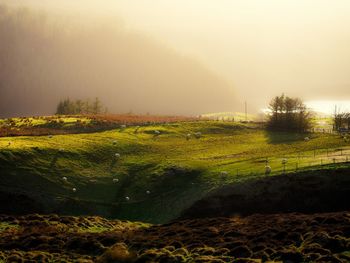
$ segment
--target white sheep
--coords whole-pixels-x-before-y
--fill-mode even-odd
[[[311,139],[309,137],[305,137],[304,140],[305,141],[309,141]]]
[[[119,182],[119,179],[115,178],[113,180],[114,184],[115,183]]]
[[[121,155],[119,153],[115,153],[115,158],[118,159],[119,159]]]
[[[186,140],[190,140],[190,139],[192,135],[189,133],[186,135]]]
[[[67,177],[62,177],[63,181],[67,181]]]
[[[78,190],[76,188],[72,188],[72,191],[75,192]]]
[[[127,196],[125,197],[126,201],[129,201],[130,199],[131,198]]]
[[[160,135],[161,134],[159,130],[156,130],[154,131],[155,135]]]
[[[125,129],[127,126],[124,124],[120,126],[121,129]]]
[[[53,136],[52,135],[48,135],[48,138],[52,138]]]
[[[59,152],[62,152],[60,153],[64,152],[64,148],[59,148]]]
[[[150,194],[151,193],[148,189],[146,192],[146,194]]]

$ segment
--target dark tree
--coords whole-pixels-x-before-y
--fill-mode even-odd
[[[350,113],[348,112],[339,112],[336,110],[335,110],[333,118],[333,129],[336,131],[342,132],[343,131],[349,131],[350,129]]]
[[[62,102],[61,100],[57,106],[56,110],[56,114],[63,114],[64,110],[63,100]]]
[[[92,107],[92,113],[95,114],[100,114],[102,109],[102,105],[99,99],[96,97]]]
[[[269,108],[271,113],[269,117],[268,124],[268,128],[274,130],[290,131],[307,132],[311,127],[311,114],[301,99],[297,98],[293,98],[286,96],[283,93],[281,96],[277,96],[272,99],[269,105]]]
[[[56,114],[63,115],[85,114],[100,114],[102,110],[103,105],[102,104],[98,98],[95,98],[94,104],[90,104],[89,100],[84,101],[77,99],[79,100],[71,101],[68,97],[67,99],[61,100],[58,104],[56,110]]]

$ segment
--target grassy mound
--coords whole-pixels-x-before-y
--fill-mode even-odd
[[[95,132],[109,130],[121,127],[121,125],[144,125],[176,122],[181,121],[193,121],[198,120],[198,118],[177,116],[160,116],[144,115],[122,114],[106,114],[102,115],[65,115],[45,116],[23,117],[0,119],[0,137],[15,136],[36,136],[58,134],[66,134]]]

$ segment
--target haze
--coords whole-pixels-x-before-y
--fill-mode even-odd
[[[69,72],[76,71],[82,74],[81,79],[64,74],[54,79],[65,86],[50,83],[51,76],[47,82],[41,81],[42,89],[48,89],[48,85],[55,85],[56,92],[49,104],[53,103],[59,97],[84,97],[99,96],[114,111],[126,111],[147,112],[166,114],[196,114],[214,111],[243,110],[243,101],[247,100],[251,111],[255,111],[266,106],[270,98],[283,92],[291,96],[299,96],[309,101],[350,99],[350,70],[350,2],[345,0],[341,1],[309,0],[243,0],[239,1],[223,0],[120,0],[88,1],[84,0],[66,1],[38,1],[31,0],[15,1],[11,0],[1,2],[11,6],[25,6],[43,9],[50,14],[68,16],[82,25],[94,23],[105,29],[106,35],[95,35],[99,43],[112,42],[108,28],[118,26],[118,36],[124,34],[123,42],[125,47],[133,43],[123,54],[123,64],[108,59],[109,54],[101,55],[102,50],[106,50],[106,45],[97,52],[95,48],[97,43],[84,47],[93,53],[99,69],[104,66],[105,70],[99,73],[105,75],[105,71],[109,72],[108,77],[96,77],[92,80],[89,73],[98,71],[93,66],[83,74],[82,66],[86,53],[82,54],[73,62],[80,61]],[[29,107],[16,112],[8,105],[0,107],[0,113],[8,115],[14,114],[27,114]],[[74,56],[81,46],[77,46],[62,57]],[[49,110],[47,105],[30,113],[42,113]],[[7,94],[6,102],[13,100],[15,96]],[[79,34],[75,33],[75,41],[81,41]],[[122,71],[123,78],[114,78]],[[153,50],[144,54],[144,46],[148,50]],[[103,89],[105,95],[95,91]],[[41,75],[36,71],[38,79],[42,79]],[[117,91],[111,93],[112,85]],[[61,21],[60,25],[65,28],[65,24]],[[119,94],[124,98],[115,98]],[[142,76],[135,80],[135,75]],[[182,72],[174,75],[174,71]],[[81,32],[80,26],[76,32]],[[114,50],[112,46],[108,50]]]

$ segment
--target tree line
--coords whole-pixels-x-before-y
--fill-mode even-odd
[[[348,112],[337,112],[337,110],[335,110],[333,118],[333,130],[341,132],[341,131],[345,130],[349,131],[350,129],[350,113]]]
[[[311,123],[311,112],[307,110],[306,106],[300,98],[293,98],[286,96],[283,93],[281,96],[277,96],[272,99],[269,105],[270,114],[267,125],[269,129],[275,130],[305,132],[309,131],[312,126]]]
[[[107,109],[103,107],[103,106],[100,100],[96,97],[92,103],[89,99],[83,101],[79,99],[75,100],[71,100],[68,98],[61,100],[58,104],[56,110],[56,114],[60,115],[64,115],[85,114],[101,114],[104,108],[104,112],[107,112]]]

